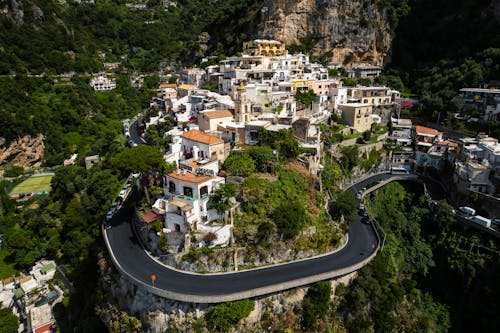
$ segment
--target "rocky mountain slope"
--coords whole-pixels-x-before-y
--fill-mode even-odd
[[[267,0],[261,10],[262,16],[260,35],[264,38],[271,38],[283,41],[288,45],[299,43],[305,39],[312,39],[315,43],[315,51],[320,52],[332,51],[334,62],[345,65],[362,62],[380,65],[387,63],[390,59],[392,37],[391,33],[390,14],[386,8],[377,4],[377,1],[360,0]]]
[[[41,134],[33,137],[28,135],[13,141],[7,146],[0,145],[0,167],[5,166],[20,166],[26,169],[28,169],[41,166],[44,150],[44,136]]]

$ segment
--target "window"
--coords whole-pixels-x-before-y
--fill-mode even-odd
[[[176,189],[176,186],[174,182],[173,181],[169,181],[169,185],[168,190],[170,193],[175,193]]]
[[[204,195],[208,194],[208,186],[204,186],[200,188],[200,197],[204,196]]]
[[[186,196],[193,197],[193,191],[191,187],[184,187],[183,190],[183,194]]]

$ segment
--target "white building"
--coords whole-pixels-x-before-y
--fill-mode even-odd
[[[114,78],[109,78],[107,77],[103,74],[98,74],[92,78],[90,82],[90,86],[93,87],[94,90],[99,91],[107,91],[112,90],[116,88],[116,83]]]
[[[225,145],[224,141],[215,136],[209,135],[199,130],[194,129],[181,134],[182,142],[183,159],[192,159],[190,158],[199,159],[207,159],[211,161],[216,160],[222,163],[229,154],[230,147]]]
[[[409,119],[399,119],[391,118],[392,130],[390,134],[390,138],[395,142],[396,146],[411,146],[412,142],[412,121]]]
[[[208,208],[209,195],[215,191],[220,185],[225,183],[225,179],[214,175],[213,172],[205,171],[201,168],[191,172],[184,170],[178,170],[166,176],[166,184],[164,190],[167,201],[165,208],[165,226],[171,230],[181,232],[186,232],[189,230],[198,230],[198,226],[207,222],[221,218],[217,212]]]
[[[455,171],[453,177],[454,181],[457,185],[459,191],[464,192],[469,191],[485,193],[490,194],[494,194],[494,187],[489,178],[490,169],[485,165],[473,162],[464,162],[466,163],[457,162],[455,166]]]

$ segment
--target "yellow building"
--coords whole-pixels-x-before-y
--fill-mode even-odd
[[[253,56],[268,56],[270,57],[275,56],[282,55],[286,54],[285,44],[275,40],[270,40],[258,39],[253,41],[243,42],[243,54]]]
[[[296,80],[292,80],[292,92],[301,91],[313,90],[313,84],[311,81],[304,79],[294,79]]]
[[[363,132],[367,131],[371,129],[372,121],[372,105],[363,103],[350,103],[338,105],[342,111],[342,118],[345,124],[346,124],[353,128],[358,132]]]

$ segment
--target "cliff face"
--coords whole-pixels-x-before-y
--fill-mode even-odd
[[[333,62],[348,66],[360,62],[382,65],[388,62],[391,48],[391,36],[389,22],[386,11],[376,6],[374,1],[366,0],[266,0],[262,10],[262,25],[260,32],[261,38],[270,38],[282,41],[289,45],[298,44],[300,38],[311,38],[316,42],[315,51],[319,53],[329,51],[333,52]]]

